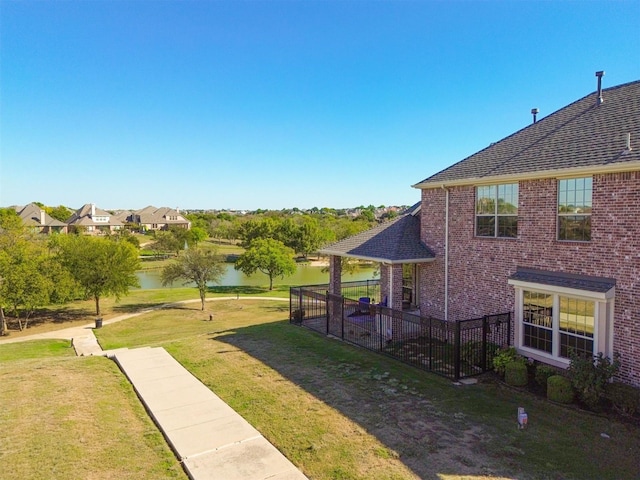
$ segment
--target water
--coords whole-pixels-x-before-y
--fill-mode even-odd
[[[295,273],[282,279],[280,278],[274,278],[274,287],[277,285],[293,285],[291,286],[325,284],[329,282],[329,272],[322,272],[323,267],[304,265],[299,265]],[[222,285],[223,286],[253,286],[268,287],[269,283],[269,277],[261,272],[257,272],[249,277],[239,271],[235,270],[233,264],[225,264],[226,271],[219,284],[209,283],[210,286]],[[138,271],[136,274],[139,280],[141,289],[154,289],[163,288],[161,282],[161,270],[152,270]],[[342,273],[342,281],[370,280],[378,277],[373,276],[374,268],[370,267],[368,268],[360,268],[352,274]],[[175,287],[183,286],[181,281],[177,281],[172,285]],[[186,286],[196,286],[191,283]]]

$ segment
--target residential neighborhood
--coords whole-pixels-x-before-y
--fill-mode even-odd
[[[0,480],[640,480],[640,0],[540,1],[236,0],[0,1]]]
[[[65,222],[51,218],[45,211],[34,202],[24,207],[14,207],[25,224],[42,233],[66,233],[71,230],[75,230],[89,234],[100,234],[122,230],[125,226],[142,231],[160,231],[167,230],[171,227],[190,229],[192,223],[184,217],[179,210],[166,207],[158,208],[150,206],[134,211],[118,211],[111,213],[98,207],[94,204],[85,204],[79,209]]]

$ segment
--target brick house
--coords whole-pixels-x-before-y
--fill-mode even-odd
[[[421,191],[421,207],[396,219],[402,223],[407,216],[419,217],[419,228],[403,240],[430,251],[432,258],[412,259],[412,253],[395,263],[378,255],[381,266],[381,288],[397,308],[402,300],[402,277],[407,278],[407,267],[413,270],[413,302],[422,315],[455,321],[506,311],[513,311],[513,344],[525,356],[559,367],[568,367],[570,349],[585,354],[621,354],[620,380],[640,387],[640,194],[640,81],[602,90],[598,76],[598,90],[413,186]],[[364,257],[351,252],[368,244],[365,233],[323,249],[331,258],[331,290],[340,283],[340,256]]]

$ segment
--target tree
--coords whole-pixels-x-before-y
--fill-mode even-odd
[[[249,248],[253,241],[257,239],[264,239],[269,238],[273,239],[278,238],[278,231],[281,221],[271,217],[267,217],[260,219],[254,219],[243,223],[239,229],[239,236],[241,240],[241,245],[245,248]]]
[[[195,283],[199,291],[201,302],[201,309],[205,310],[205,299],[207,288],[207,282],[213,282],[218,283],[225,272],[222,257],[218,255],[216,249],[204,251],[200,249],[191,249],[184,252],[179,256],[175,262],[165,267],[162,272],[162,282],[163,286],[170,285],[177,280],[183,280],[185,285],[191,282]]]
[[[60,267],[59,263],[55,262],[43,241],[33,236],[30,232],[23,228],[21,221],[17,221],[12,214],[5,212],[0,212],[0,335],[5,334],[7,329],[5,315],[5,307],[10,308],[17,319],[20,330],[26,329],[31,315],[37,308],[52,302],[63,302],[69,300],[72,295],[73,287],[68,275]]]
[[[269,290],[273,290],[273,277],[283,277],[293,274],[296,270],[296,265],[294,259],[294,251],[277,240],[269,238],[260,238],[253,241],[245,252],[238,257],[234,268],[241,271],[249,276],[258,271],[259,271],[269,276]]]
[[[190,239],[189,244],[196,246],[200,242],[205,240],[208,236],[207,230],[203,228],[199,227],[192,227],[189,231],[190,235]]]
[[[111,239],[81,235],[79,236],[55,236],[54,243],[61,263],[69,272],[84,292],[86,297],[95,299],[96,315],[100,317],[100,299],[104,296],[115,296],[117,300],[128,293],[130,287],[137,287],[139,283],[135,273],[139,268],[138,250],[130,243],[125,241],[115,241]]]
[[[45,211],[53,218],[63,222],[66,222],[73,215],[73,211],[68,208],[61,205],[57,207],[45,207]]]
[[[294,235],[295,242],[293,247],[296,252],[300,254],[305,258],[311,253],[316,251],[324,243],[328,240],[328,235],[326,231],[321,228],[317,219],[309,217],[308,216],[295,232]]]
[[[177,237],[170,232],[166,231],[159,231],[155,233],[155,241],[150,245],[150,249],[154,251],[159,255],[161,253],[174,252],[178,253],[182,249],[183,245]]]

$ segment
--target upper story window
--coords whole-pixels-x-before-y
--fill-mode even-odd
[[[510,184],[480,186],[476,187],[476,236],[485,237],[500,237],[513,238],[517,237],[518,207],[518,183]]]
[[[591,241],[591,235],[592,189],[592,177],[559,180],[558,185],[558,240],[584,241]]]

